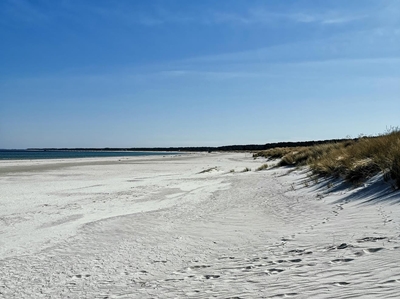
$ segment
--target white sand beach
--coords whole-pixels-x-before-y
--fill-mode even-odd
[[[342,183],[310,179],[306,169],[274,168],[262,171],[255,170],[267,161],[261,158],[255,159],[248,153],[213,153],[170,156],[21,161],[0,161],[0,298],[257,298],[399,298],[400,278],[400,193],[392,191],[390,185],[377,176],[355,190]],[[252,171],[242,172],[247,167]]]

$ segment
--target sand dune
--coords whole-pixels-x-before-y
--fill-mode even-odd
[[[87,159],[83,160],[0,162],[0,298],[281,298],[397,298],[400,285],[400,195],[377,177],[358,189],[350,189],[336,181],[332,186],[322,181],[309,181],[306,170],[273,169],[254,171],[266,161],[260,159],[254,160],[250,154],[217,153],[185,155],[172,157]],[[253,170],[241,172],[247,167]]]

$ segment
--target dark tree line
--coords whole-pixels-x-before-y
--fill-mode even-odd
[[[309,141],[291,142],[284,142],[261,144],[237,145],[231,145],[215,147],[147,147],[125,148],[59,148],[42,148],[40,149],[36,148],[31,150],[58,151],[144,151],[142,152],[151,151],[174,152],[184,151],[189,152],[201,152],[224,151],[256,151],[265,150],[278,147],[290,147],[305,146],[309,146],[328,143],[345,141],[349,139],[332,139],[330,140]]]

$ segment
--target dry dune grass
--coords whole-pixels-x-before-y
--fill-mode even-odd
[[[260,171],[268,169],[268,164],[266,163],[262,165],[256,169],[256,171]]]
[[[277,148],[257,153],[255,156],[263,156],[269,158],[281,158],[279,166],[291,165],[296,166],[308,165],[314,173],[323,176],[328,176],[343,177],[348,181],[357,184],[380,172],[385,173],[385,178],[394,180],[397,188],[400,188],[400,128],[393,128],[386,133],[376,137],[363,137],[355,140],[304,147],[288,148]]]
[[[298,151],[300,148],[304,148],[302,147],[290,147],[292,148],[286,147],[276,147],[278,148],[274,148],[267,150],[258,152],[253,155],[255,157],[267,157],[270,159],[276,159],[281,158],[286,155],[294,151]]]

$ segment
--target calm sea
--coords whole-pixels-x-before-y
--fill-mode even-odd
[[[85,158],[108,157],[122,157],[143,156],[166,155],[175,155],[178,153],[168,152],[145,152],[123,151],[71,151],[31,150],[0,150],[0,160],[20,160],[43,159],[54,159],[77,158]]]

